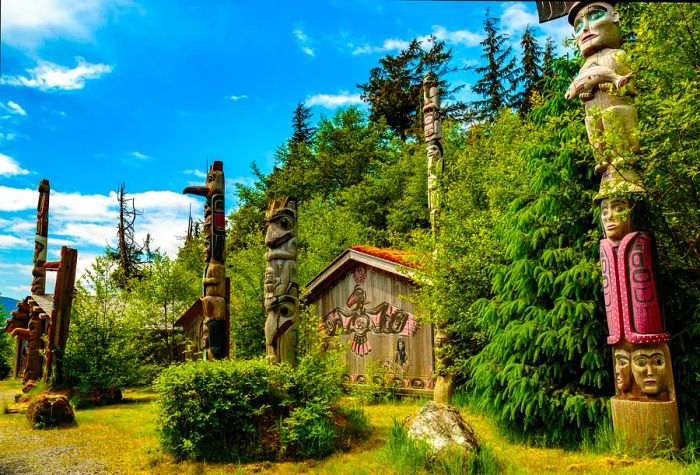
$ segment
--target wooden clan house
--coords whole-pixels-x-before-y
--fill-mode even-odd
[[[405,299],[414,292],[414,283],[410,276],[411,263],[406,260],[407,252],[356,246],[344,252],[306,285],[306,303],[315,305],[327,337],[340,336],[340,342],[348,347],[346,355],[347,368],[342,381],[347,384],[365,384],[372,382],[389,386],[401,392],[431,393],[434,385],[433,325],[417,322],[415,304]]]

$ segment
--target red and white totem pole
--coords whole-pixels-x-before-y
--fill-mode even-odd
[[[228,329],[229,321],[228,304],[229,300],[228,296],[225,273],[225,184],[223,168],[223,162],[215,161],[211,166],[207,174],[205,186],[195,186],[184,188],[183,193],[201,196],[206,198],[204,209],[204,225],[206,265],[202,281],[203,285],[203,295],[201,299],[204,316],[202,334],[204,353],[205,358],[210,360],[228,357]]]
[[[593,202],[600,206],[604,238],[600,244],[600,255],[603,277],[604,297],[609,334],[607,342],[612,346],[615,376],[615,396],[610,400],[615,433],[626,440],[629,445],[647,449],[670,442],[674,447],[680,447],[680,430],[670,352],[667,343],[671,336],[664,331],[661,300],[657,287],[656,253],[653,236],[643,228],[647,212],[644,188],[635,170],[636,159],[640,151],[637,112],[632,100],[635,93],[632,72],[621,44],[619,13],[614,9],[615,2],[537,2],[541,22],[566,15],[574,30],[576,45],[585,58],[583,65],[566,93],[567,99],[581,99],[586,112],[585,122],[589,140],[596,159],[596,171],[602,174],[600,189]]]

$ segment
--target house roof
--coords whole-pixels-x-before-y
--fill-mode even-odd
[[[305,299],[310,302],[323,290],[329,287],[339,278],[345,275],[347,271],[358,264],[363,264],[394,275],[400,278],[411,281],[411,268],[416,266],[410,260],[415,254],[405,251],[390,249],[383,249],[364,246],[354,246],[342,253],[306,285]]]
[[[199,318],[203,314],[203,310],[202,306],[201,299],[197,299],[177,320],[174,325],[178,327],[186,328],[193,323],[195,319]]]

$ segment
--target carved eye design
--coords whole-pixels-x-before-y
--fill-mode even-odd
[[[659,356],[660,357],[655,357],[652,362],[653,365],[656,366],[663,366],[664,364],[664,360],[663,358]]]
[[[635,365],[641,368],[643,368],[647,366],[648,362],[646,358],[639,358],[634,361]]]
[[[280,227],[285,230],[286,230],[290,229],[291,225],[290,221],[287,219],[282,219],[280,222]]]
[[[589,17],[588,16],[590,22],[594,22],[597,21],[606,16],[607,12],[606,10],[595,8],[590,12]]]
[[[575,33],[578,34],[582,29],[584,25],[584,21],[580,20],[576,22],[575,27]]]

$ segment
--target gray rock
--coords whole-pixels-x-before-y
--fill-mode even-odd
[[[436,454],[447,448],[457,448],[467,451],[476,450],[480,447],[473,429],[462,417],[458,409],[454,407],[441,403],[429,401],[415,415],[407,417],[404,421],[404,426],[407,430],[408,436],[416,440],[422,440],[428,443],[433,449]]]

